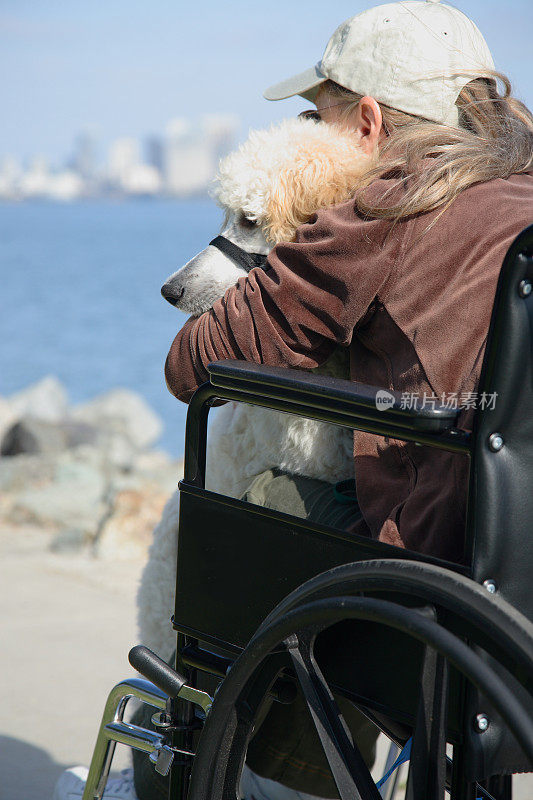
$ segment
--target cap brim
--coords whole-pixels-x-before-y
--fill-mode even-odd
[[[270,87],[264,93],[264,97],[268,100],[274,101],[288,98],[297,95],[299,95],[312,102],[315,100],[320,85],[328,79],[326,78],[317,65],[292,77]]]

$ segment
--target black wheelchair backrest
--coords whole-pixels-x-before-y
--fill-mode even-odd
[[[515,239],[506,255],[499,278],[479,387],[479,395],[495,396],[495,402],[478,411],[474,419],[467,533],[467,540],[472,549],[472,577],[490,590],[494,589],[527,617],[533,621],[533,593],[531,589],[531,576],[533,572],[533,241],[533,225],[526,229]]]

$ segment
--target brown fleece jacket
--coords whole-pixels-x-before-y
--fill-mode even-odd
[[[325,362],[336,345],[350,347],[351,380],[424,397],[456,394],[460,407],[477,388],[498,276],[506,251],[517,234],[533,221],[533,173],[476,184],[463,191],[427,233],[426,228],[438,215],[438,211],[412,217],[392,227],[389,221],[365,219],[355,210],[353,201],[319,212],[297,232],[296,242],[278,244],[270,253],[266,270],[254,269],[201,316],[187,321],[172,343],[164,371],[169,389],[186,403],[198,385],[207,380],[206,366],[211,361],[233,358],[279,366],[311,369]],[[468,457],[355,431],[354,450],[357,495],[364,518],[352,532],[453,561],[462,561],[468,474]],[[392,179],[380,179],[368,189],[376,198],[393,186]],[[468,430],[472,412],[464,409],[459,424]]]

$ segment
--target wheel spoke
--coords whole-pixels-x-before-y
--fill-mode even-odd
[[[222,793],[222,800],[236,800],[239,796],[239,784],[247,746],[261,702],[266,697],[274,682],[286,663],[286,655],[279,653],[268,657],[251,682],[247,696],[246,701],[239,700],[235,705],[235,728],[233,737],[228,737],[228,741],[232,741],[228,751],[228,758]]]
[[[426,645],[421,675],[419,699],[411,753],[410,765],[407,785],[406,800],[418,800],[423,797],[429,800],[444,800],[446,773],[446,746],[448,679],[448,665],[446,660],[433,649]]]
[[[294,665],[295,670],[339,793],[341,800],[381,800],[378,790],[356,744],[351,742],[351,735],[328,685],[315,660],[313,650],[315,635],[308,631],[303,631],[290,637],[285,642]]]
[[[484,782],[480,788],[480,796],[484,798],[497,798],[497,800],[512,800],[512,775],[503,775],[501,776],[494,776]]]

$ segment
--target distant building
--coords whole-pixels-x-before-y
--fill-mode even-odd
[[[42,197],[46,196],[50,177],[48,163],[44,157],[37,156],[33,158],[27,171],[23,173],[19,181],[19,189],[22,195],[26,197]]]
[[[239,118],[233,114],[210,114],[202,116],[202,124],[207,140],[213,149],[213,153],[216,168],[220,159],[226,155],[234,148],[236,139],[236,134],[239,124]]]
[[[75,141],[73,154],[70,165],[73,170],[86,181],[92,182],[96,178],[97,170],[97,141],[95,135],[89,131],[85,131],[78,136]]]
[[[57,172],[50,171],[47,161],[44,157],[37,157],[32,161],[28,170],[20,175],[14,185],[12,197],[23,198],[44,198],[67,202],[77,199],[84,194],[85,187],[82,177],[72,170],[67,169]]]
[[[140,163],[131,168],[123,182],[123,189],[128,194],[140,196],[154,196],[160,194],[162,190],[162,182],[160,172],[154,167],[144,163]]]
[[[156,169],[162,174],[164,166],[164,142],[162,136],[151,136],[145,140],[145,151],[146,163]]]
[[[19,180],[22,174],[22,170],[18,161],[12,155],[4,158],[0,164],[0,198],[5,199],[17,199],[20,194],[18,187]]]
[[[186,120],[182,119],[172,120],[167,126],[165,139],[163,163],[163,179],[166,192],[172,195],[185,195],[194,194],[204,190],[210,178],[212,167],[211,153],[199,136],[199,131]]]
[[[155,195],[160,193],[162,189],[161,175],[158,169],[141,161],[139,144],[137,140],[130,138],[123,138],[115,141],[110,148],[108,170],[108,177],[112,188],[126,194],[137,195]]]
[[[85,194],[85,185],[82,177],[72,170],[64,170],[50,176],[47,187],[46,196],[57,201],[68,202],[77,199]]]
[[[108,177],[112,185],[118,188],[122,188],[127,179],[128,173],[140,163],[140,149],[138,141],[132,138],[121,138],[114,141],[111,146],[109,151],[108,166]]]
[[[204,117],[199,125],[194,125],[183,119],[175,119],[167,125],[163,161],[163,179],[166,192],[172,195],[191,195],[205,192],[215,173],[220,157],[229,151],[234,141],[237,122],[234,117],[214,115]]]

